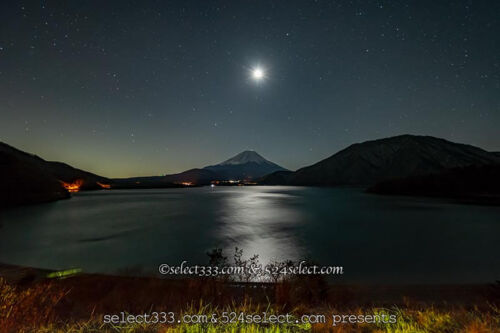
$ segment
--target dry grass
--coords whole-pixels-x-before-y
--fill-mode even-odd
[[[52,283],[43,283],[32,288],[23,289],[7,284],[4,279],[0,278],[0,332],[8,332],[13,331],[19,327],[19,323],[23,323],[23,326],[32,327],[39,325],[44,325],[53,322],[56,318],[55,307],[65,295],[65,291],[54,287]]]
[[[407,301],[397,306],[354,305],[340,305],[338,291],[332,294],[322,281],[315,279],[303,281],[287,281],[272,285],[233,285],[215,280],[203,279],[167,281],[157,279],[108,277],[85,275],[61,280],[46,280],[23,286],[9,284],[0,278],[0,332],[160,332],[166,333],[237,332],[259,333],[312,332],[389,332],[393,333],[448,332],[478,333],[487,332],[500,332],[500,311],[494,304],[481,304],[477,308],[460,305],[435,306]],[[265,325],[236,322],[229,324],[206,323],[194,324],[183,323],[174,325],[162,324],[132,324],[115,326],[103,323],[103,315],[116,314],[122,311],[133,314],[150,313],[154,311],[174,311],[179,319],[185,314],[197,314],[210,316],[215,313],[220,317],[224,311],[277,314],[290,313],[298,319],[303,314],[324,314],[328,320],[324,323],[310,324]],[[394,324],[340,324],[332,326],[331,314],[397,314],[398,321]]]

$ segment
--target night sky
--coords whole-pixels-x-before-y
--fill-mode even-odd
[[[406,133],[431,135],[478,146],[488,150],[500,150],[500,1],[184,1],[72,1],[2,1],[0,5],[0,140],[50,160],[58,160],[104,176],[117,177],[166,174],[217,163],[247,149],[254,149],[270,160],[292,170],[314,163],[353,143]],[[260,80],[252,79],[252,70],[261,68],[265,76]]]

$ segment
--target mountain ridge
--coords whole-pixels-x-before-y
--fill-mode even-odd
[[[401,178],[409,176],[439,172],[448,168],[487,164],[500,163],[499,157],[480,148],[465,144],[456,143],[443,139],[430,136],[423,136],[406,134],[397,136],[362,142],[353,144],[326,158],[312,165],[299,169],[293,173],[269,175],[261,181],[265,184],[274,184],[325,186],[350,185],[360,186],[371,185],[390,178]]]
[[[82,179],[86,182],[82,185],[82,189],[97,189],[102,187],[97,185],[97,182],[107,182],[108,178],[97,175],[93,173],[76,168],[64,162],[52,161],[48,161],[35,154],[28,153],[18,149],[3,142],[0,142],[0,152],[13,156],[20,161],[31,164],[54,176],[57,180],[65,182],[72,182],[78,179]]]
[[[477,147],[430,136],[404,135],[367,141],[353,144],[316,163],[293,172],[265,159],[255,151],[244,151],[218,164],[205,167],[191,169],[180,173],[161,176],[109,179],[73,167],[61,162],[46,161],[36,155],[24,152],[0,141],[0,189],[1,203],[14,204],[44,202],[68,197],[64,182],[81,181],[77,189],[84,190],[107,188],[157,188],[193,185],[207,185],[214,181],[241,180],[259,180],[258,184],[277,185],[331,186],[364,186],[369,187],[390,179],[401,179],[426,175],[441,174],[447,170],[472,166],[478,169],[466,169],[463,174],[467,176],[470,184],[474,181],[473,174],[475,170],[482,170],[481,166],[500,165],[500,157],[498,152],[489,152]],[[409,178],[406,182],[393,183],[392,188],[407,186],[411,192],[410,185],[414,186],[414,179],[420,180],[424,178]],[[449,176],[442,183],[452,187]],[[461,174],[459,170],[448,174]],[[386,184],[383,189],[391,188]],[[497,173],[498,168],[492,170]]]
[[[51,161],[47,161],[36,155],[22,151],[3,142],[0,142],[0,207],[5,207],[23,204],[47,202],[62,199],[69,198],[69,194],[63,185],[63,182],[72,183],[78,180],[82,182],[78,189],[86,190],[102,188],[97,182],[107,182],[108,179],[73,167],[65,163]]]

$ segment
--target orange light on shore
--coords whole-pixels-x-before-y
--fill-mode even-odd
[[[98,182],[97,183],[101,188],[106,189],[110,189],[111,187],[111,185],[109,184],[105,184]]]
[[[74,193],[79,191],[81,186],[83,185],[83,181],[82,179],[78,179],[71,183],[61,181],[63,187],[71,193]]]

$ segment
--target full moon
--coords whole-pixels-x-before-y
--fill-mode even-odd
[[[256,81],[260,81],[264,78],[265,74],[263,69],[259,67],[252,69],[252,78]]]

